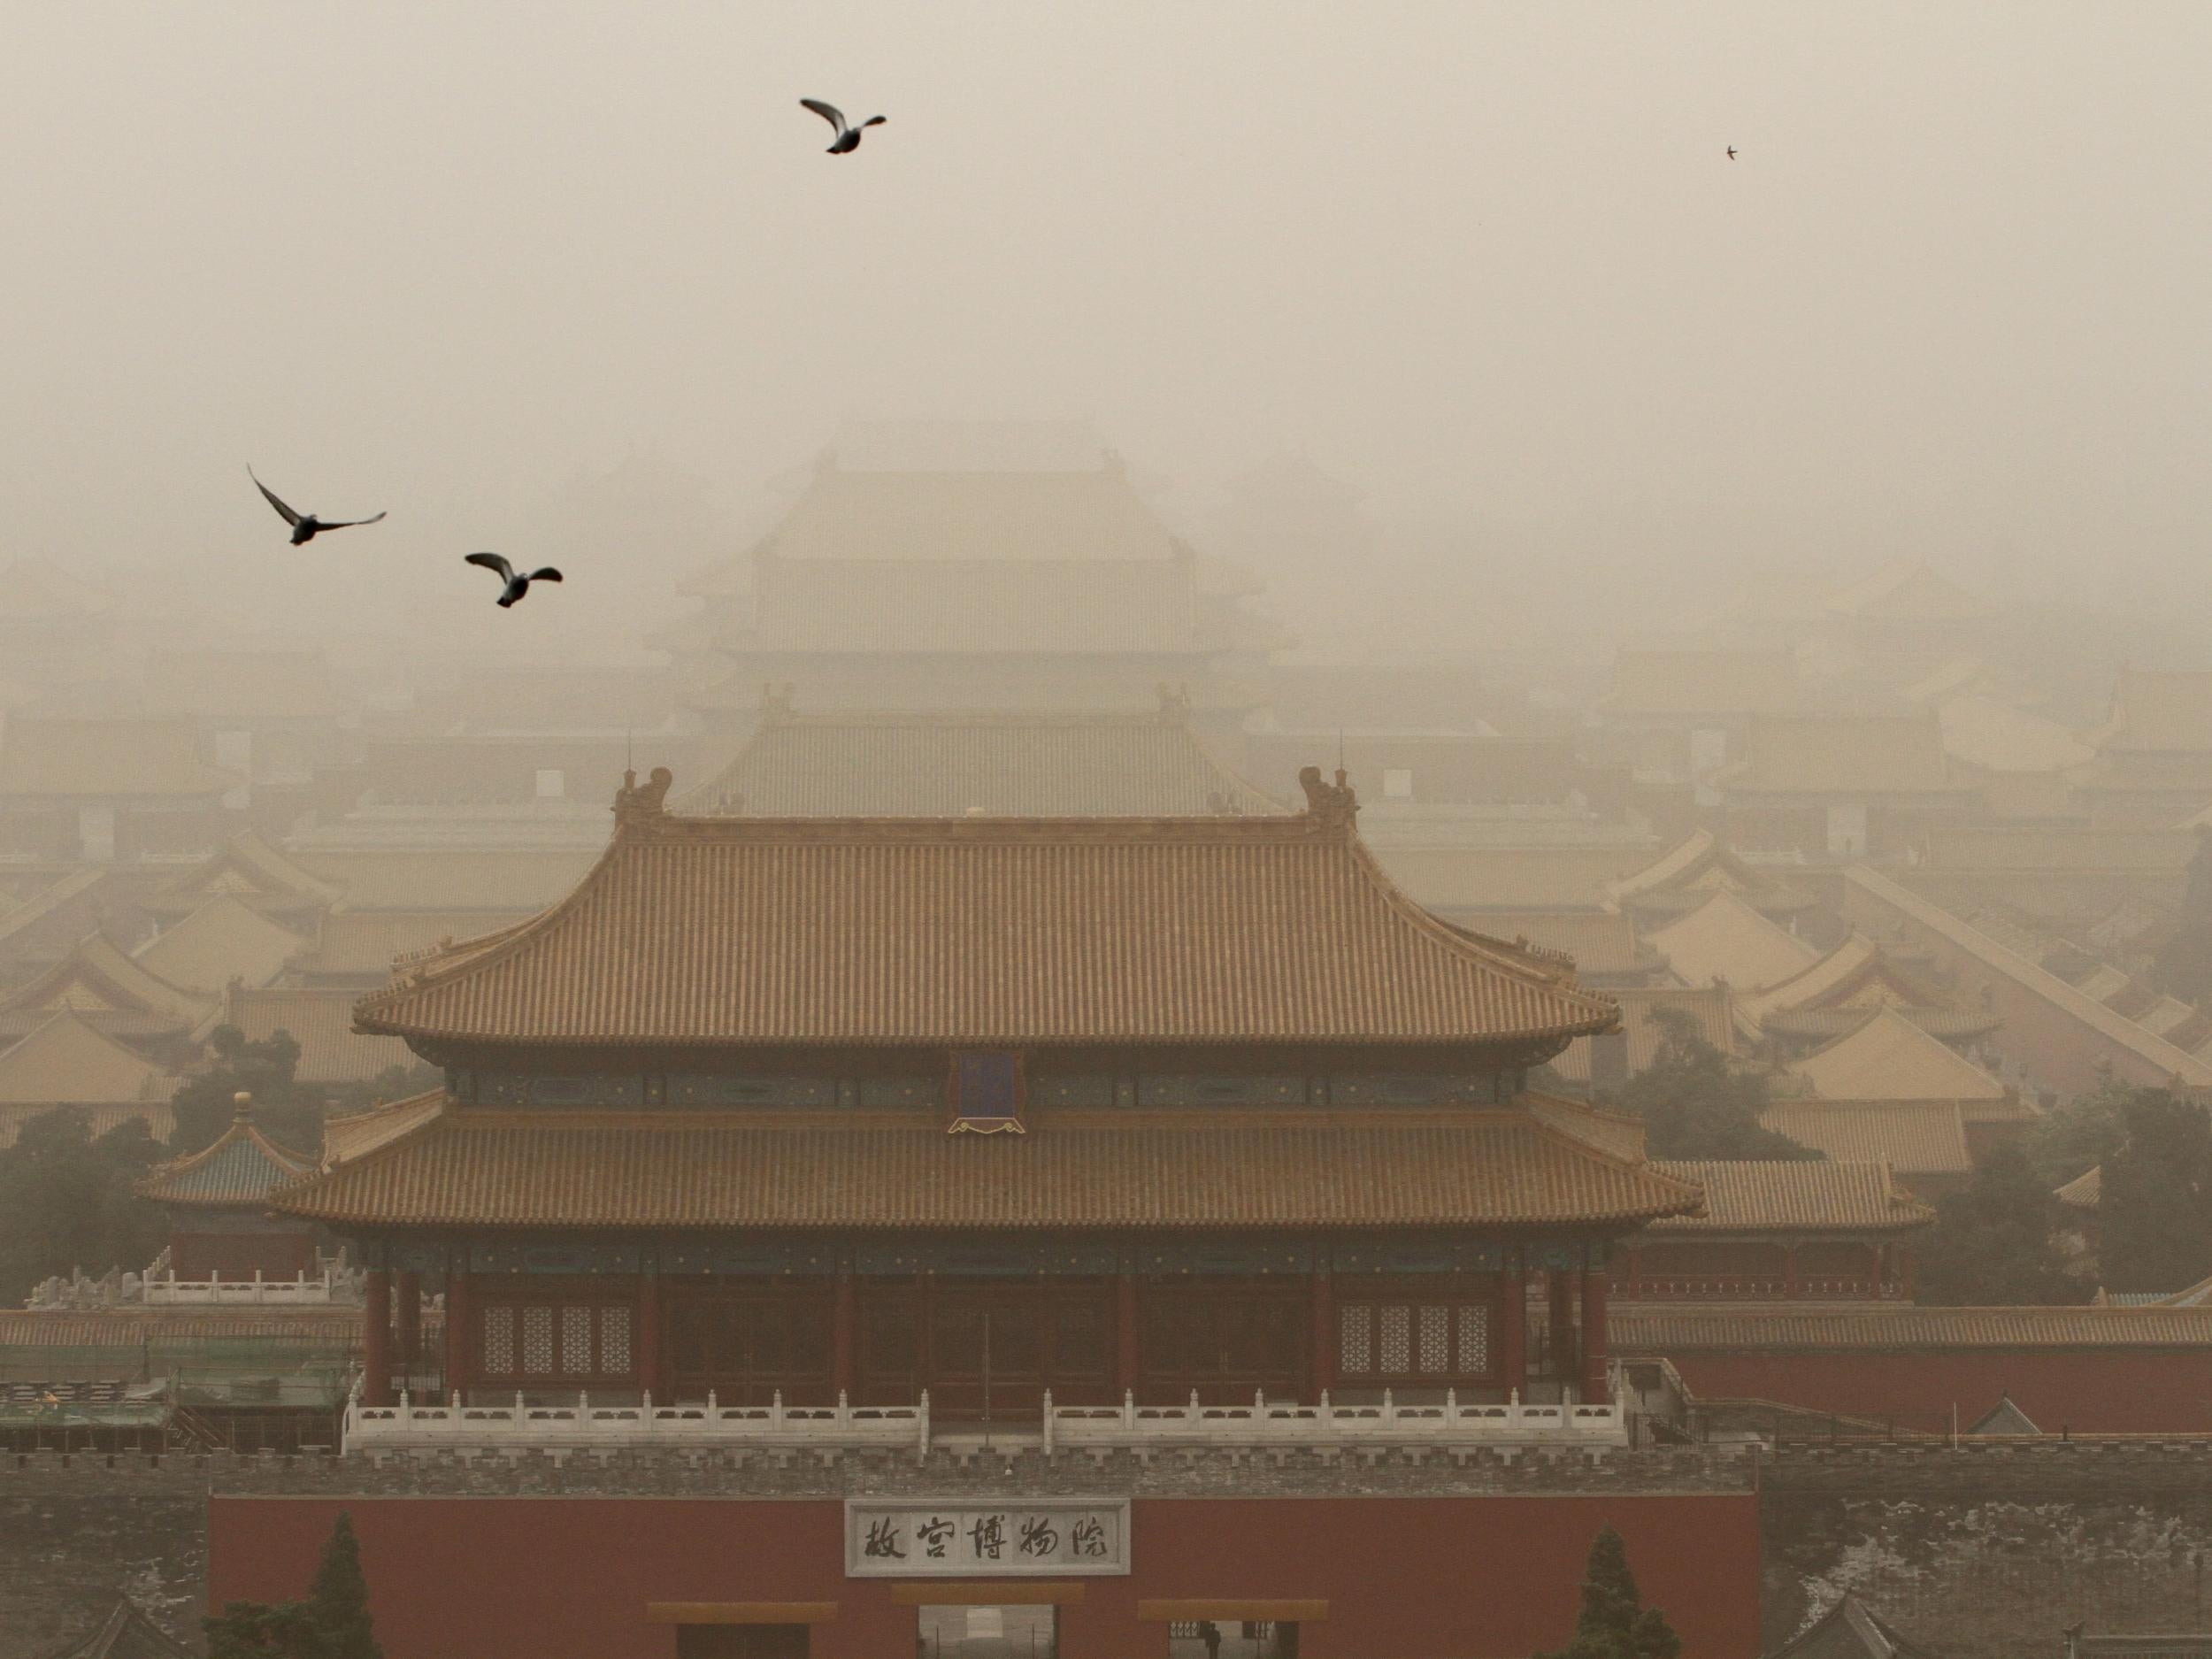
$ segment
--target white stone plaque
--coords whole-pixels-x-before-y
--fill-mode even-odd
[[[845,1548],[848,1576],[981,1578],[1033,1576],[1118,1575],[1129,1573],[1129,1500],[1053,1497],[1025,1501],[848,1500],[845,1508]]]

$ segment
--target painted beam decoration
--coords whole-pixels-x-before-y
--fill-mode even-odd
[[[845,1507],[846,1569],[849,1577],[876,1578],[1118,1575],[1131,1571],[1128,1544],[1129,1500],[1055,1498],[1018,1503],[864,1499],[848,1501]]]

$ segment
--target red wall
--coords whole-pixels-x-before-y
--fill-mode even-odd
[[[1663,1608],[1695,1659],[1750,1659],[1758,1653],[1758,1517],[1755,1494],[1677,1496],[1137,1500],[1132,1517],[1133,1575],[1085,1579],[1085,1601],[1062,1609],[1062,1659],[1164,1659],[1166,1626],[1135,1620],[1139,1597],[1328,1598],[1330,1618],[1301,1629],[1301,1659],[1517,1659],[1565,1642],[1576,1614],[1581,1568],[1595,1531],[1609,1521],[1620,1531],[1647,1601]],[[303,1594],[338,1511],[349,1511],[359,1539],[380,1640],[389,1659],[673,1659],[675,1630],[644,1623],[649,1601],[835,1601],[841,1616],[814,1631],[812,1659],[894,1659],[914,1652],[916,1610],[892,1604],[888,1582],[845,1578],[840,1503],[833,1501],[547,1498],[214,1498],[210,1508],[210,1605]]]
[[[1766,1400],[1934,1431],[1947,1426],[1955,1403],[1962,1427],[1970,1425],[2006,1394],[2045,1432],[2212,1432],[2212,1351],[1992,1350],[1885,1354],[1788,1353],[1670,1354],[1692,1394],[1701,1397]]]

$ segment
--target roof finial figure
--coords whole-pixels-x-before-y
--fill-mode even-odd
[[[665,816],[665,798],[672,782],[672,773],[666,766],[656,767],[644,786],[637,785],[634,770],[626,771],[623,784],[615,799],[613,809],[618,830]]]
[[[234,1094],[234,1121],[241,1124],[250,1123],[251,1118],[252,1095],[249,1091],[240,1091]]]
[[[1299,781],[1308,802],[1307,816],[1316,828],[1348,837],[1356,828],[1357,804],[1356,793],[1348,784],[1345,770],[1338,768],[1333,786],[1324,781],[1319,767],[1309,765],[1300,770]]]

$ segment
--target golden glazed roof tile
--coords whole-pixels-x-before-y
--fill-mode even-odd
[[[1893,1304],[1812,1310],[1779,1307],[1621,1303],[1609,1310],[1609,1343],[1614,1352],[1637,1355],[1709,1351],[2089,1348],[2177,1348],[2201,1350],[2212,1345],[2212,1308],[2107,1308],[2079,1306],[1956,1308]]]
[[[1761,1116],[1762,1125],[1831,1158],[1842,1161],[1882,1161],[1902,1176],[1965,1176],[1973,1171],[1961,1110],[1957,1102],[1788,1102],[1771,1104]]]
[[[1880,1007],[1853,1030],[1798,1062],[1790,1069],[1824,1099],[1855,1101],[1927,1101],[1997,1100],[2008,1094],[2003,1083],[1924,1030],[1895,1007]]]
[[[415,1062],[411,1051],[396,1039],[363,1035],[353,1031],[353,1009],[358,993],[345,988],[282,987],[255,989],[239,987],[227,994],[220,1019],[237,1027],[250,1041],[259,1041],[284,1031],[297,1043],[302,1050],[296,1076],[308,1084],[365,1083],[394,1067],[407,1067]]]
[[[1639,1162],[1616,1156],[1511,1108],[1477,1111],[1037,1113],[1023,1136],[950,1136],[935,1117],[784,1112],[649,1114],[504,1113],[449,1106],[419,1127],[277,1194],[275,1209],[340,1225],[614,1227],[914,1228],[1342,1227],[1636,1222],[1696,1208],[1698,1189]]]
[[[1754,990],[1795,976],[1817,960],[1819,953],[1728,890],[1720,890],[1699,908],[1647,935],[1647,942],[1666,959],[1672,972],[1686,986],[1696,987],[1724,982],[1739,990]]]
[[[1665,1218],[1652,1225],[1654,1233],[1713,1233],[1767,1230],[1886,1232],[1928,1225],[1935,1213],[1897,1186],[1886,1162],[1844,1162],[1824,1158],[1812,1160],[1655,1160],[1653,1167],[1673,1179],[1698,1185],[1705,1194],[1705,1214]]]
[[[1349,795],[1295,817],[1108,819],[773,819],[673,818],[657,809],[666,772],[632,795],[608,851],[574,893],[534,922],[407,964],[397,982],[358,1004],[358,1030],[420,1039],[549,1044],[1011,1044],[1154,1041],[1551,1042],[1612,1027],[1617,1012],[1556,963],[1448,927],[1399,893],[1352,833]]]

